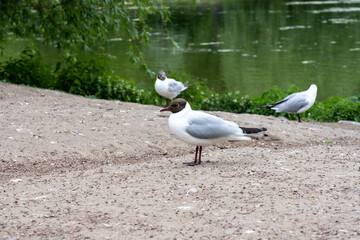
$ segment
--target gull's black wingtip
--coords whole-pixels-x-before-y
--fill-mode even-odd
[[[266,131],[268,130],[265,128],[250,128],[240,127],[243,131],[245,134],[252,134]]]
[[[266,106],[259,106],[259,108],[266,109],[270,109],[274,106],[272,105],[268,105]]]

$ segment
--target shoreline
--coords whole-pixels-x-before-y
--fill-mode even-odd
[[[14,85],[0,82],[1,137],[0,148],[1,165],[0,178],[2,195],[0,217],[3,237],[34,239],[43,238],[135,239],[144,238],[166,239],[213,238],[231,239],[246,238],[286,238],[322,239],[357,238],[360,234],[358,227],[358,194],[360,185],[357,179],[360,163],[360,127],[352,124],[340,123],[307,122],[299,123],[279,117],[221,112],[210,113],[247,127],[267,127],[267,135],[253,140],[221,144],[203,149],[203,165],[189,168],[181,163],[193,159],[194,148],[171,136],[167,123],[168,114],[160,113],[158,106],[86,98],[55,91]]]

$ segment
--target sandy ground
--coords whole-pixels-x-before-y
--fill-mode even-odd
[[[168,113],[159,113],[160,107],[115,101],[95,100],[51,91],[0,83],[0,183],[0,239],[12,240],[19,239],[197,239],[360,239],[360,126],[346,123],[325,123],[307,122],[299,123],[285,119],[255,115],[215,112],[211,113],[246,127],[267,127],[267,135],[257,139],[203,148],[203,165],[192,167],[185,166],[182,162],[193,160],[194,148],[174,138],[167,126]]]

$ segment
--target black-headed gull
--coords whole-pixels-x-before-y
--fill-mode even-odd
[[[300,115],[300,113],[304,112],[311,108],[313,105],[316,99],[317,93],[317,86],[313,83],[309,88],[308,90],[301,92],[294,93],[288,96],[282,100],[270,105],[265,106],[261,106],[261,108],[270,109],[274,110],[277,112],[282,112],[293,113],[297,114],[298,118],[298,122],[301,122]]]
[[[168,99],[173,99],[188,87],[188,82],[183,83],[167,77],[164,71],[160,71],[159,73],[158,71],[157,78],[155,84],[155,89],[158,94],[166,98],[166,106],[168,106]]]
[[[172,112],[168,121],[170,130],[179,138],[185,142],[196,146],[195,158],[194,162],[184,163],[193,166],[201,163],[201,157],[202,147],[212,145],[226,140],[230,141],[247,140],[252,139],[245,134],[256,133],[267,130],[264,128],[241,128],[234,122],[224,120],[218,117],[199,111],[192,110],[190,105],[185,99],[178,98],[171,102],[170,106],[160,110],[161,112],[166,111]]]

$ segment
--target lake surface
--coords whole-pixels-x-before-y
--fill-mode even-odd
[[[238,90],[245,95],[258,96],[275,85],[285,90],[289,84],[293,84],[305,90],[313,83],[318,84],[318,99],[323,100],[331,96],[349,97],[360,94],[360,0],[348,1],[275,1],[233,0],[217,1],[203,1],[196,7],[186,1],[174,2],[170,4],[173,24],[168,26],[170,34],[179,46],[180,50],[174,50],[170,45],[167,35],[159,24],[154,24],[151,36],[151,44],[143,49],[145,57],[149,66],[153,71],[181,69],[193,75],[206,79],[209,87],[220,93],[232,90]],[[149,88],[153,87],[154,80],[146,76],[128,62],[127,50],[127,39],[117,38],[109,41],[105,47],[107,52],[115,56],[114,67],[119,75],[135,80],[138,84]],[[50,62],[54,51],[45,49],[45,56]]]

